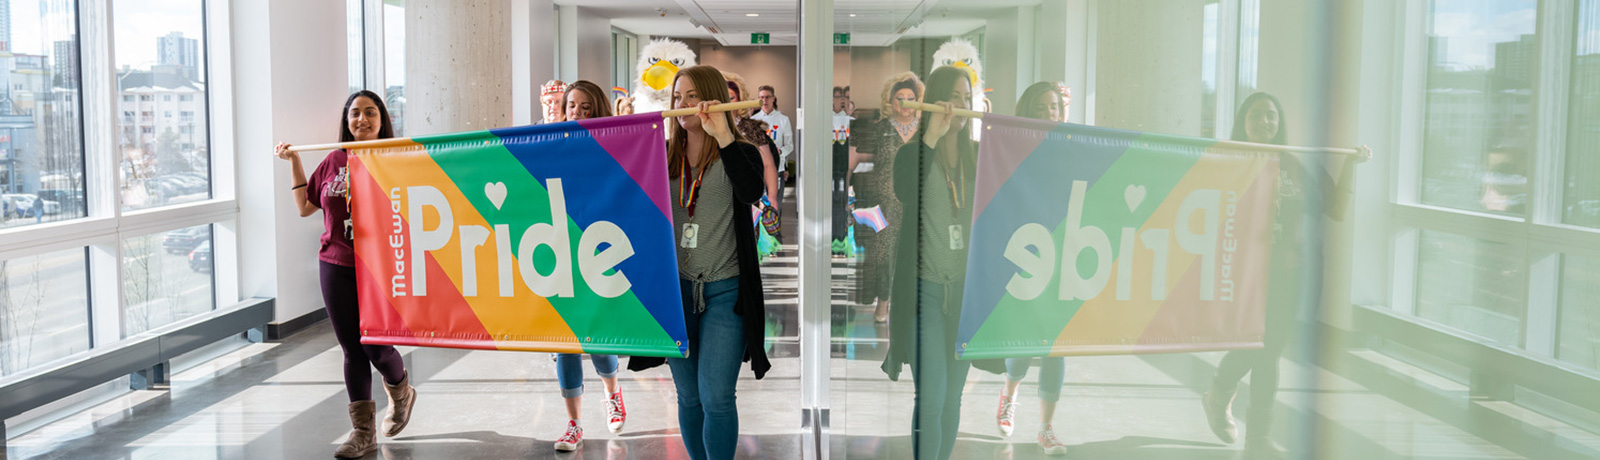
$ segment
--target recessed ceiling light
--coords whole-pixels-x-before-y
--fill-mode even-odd
[[[759,14],[757,13],[748,13],[744,15],[747,17],[759,17]]]
[[[852,14],[854,13],[850,14],[849,13],[849,17],[853,17],[851,18],[857,17],[857,14]]]

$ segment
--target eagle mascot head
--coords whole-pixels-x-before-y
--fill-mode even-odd
[[[681,69],[696,65],[696,55],[684,42],[666,39],[655,39],[641,49],[636,64],[637,77],[634,82],[631,98],[619,98],[619,104],[624,103],[624,99],[631,99],[632,111],[618,110],[627,113],[642,113],[669,110],[671,101],[671,86],[677,73]]]
[[[987,111],[989,106],[984,96],[983,85],[983,65],[977,48],[969,41],[959,38],[955,38],[941,45],[933,55],[933,67],[950,66],[967,72],[972,86],[973,101],[971,106],[976,110]]]

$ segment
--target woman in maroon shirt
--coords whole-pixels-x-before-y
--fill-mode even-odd
[[[276,147],[277,157],[291,161],[291,188],[296,206],[302,217],[310,216],[319,209],[323,211],[325,227],[319,252],[321,286],[327,313],[344,356],[344,378],[350,402],[348,408],[353,430],[347,441],[336,449],[335,456],[341,458],[359,458],[376,451],[375,406],[371,392],[371,365],[382,374],[389,400],[389,410],[384,419],[383,430],[386,437],[395,437],[407,424],[417,393],[411,385],[400,354],[391,346],[362,345],[360,341],[358,300],[356,287],[350,215],[347,200],[349,190],[348,153],[342,149],[330,152],[307,179],[298,152],[292,151],[289,144],[279,143]],[[390,118],[381,98],[376,94],[365,90],[353,94],[347,99],[342,116],[340,142],[365,141],[394,137]]]

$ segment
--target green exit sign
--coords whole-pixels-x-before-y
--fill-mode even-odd
[[[770,33],[751,33],[751,44],[770,44]]]
[[[846,45],[850,44],[850,33],[833,33],[833,43],[836,45]]]

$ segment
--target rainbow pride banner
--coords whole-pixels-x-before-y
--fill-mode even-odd
[[[685,357],[687,338],[677,275],[661,116],[649,114],[414,138],[410,145],[354,150],[349,165],[363,343],[498,350],[539,351]]]
[[[987,114],[977,173],[968,262],[958,338],[961,359],[1177,352],[1261,348],[1279,170],[1277,153],[1245,151],[1210,140],[1132,132]]]

